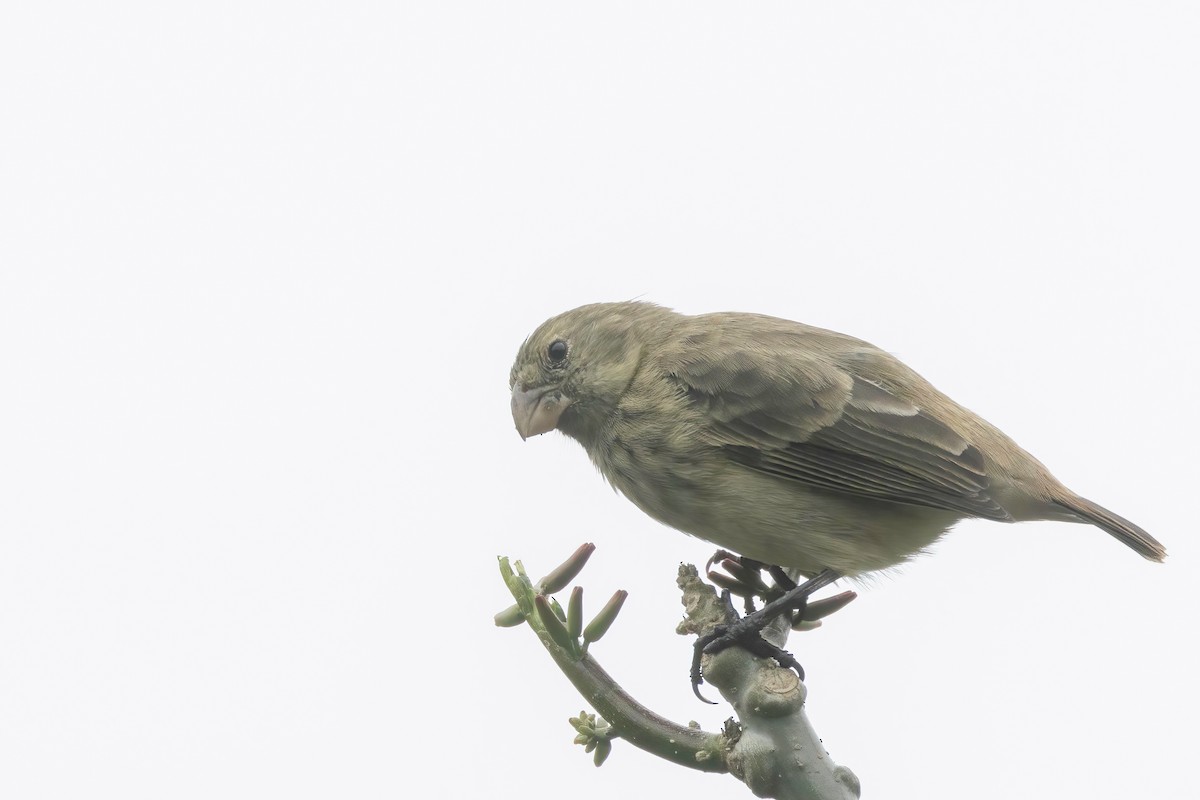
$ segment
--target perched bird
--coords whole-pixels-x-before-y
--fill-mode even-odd
[[[1162,562],[1166,549],[1142,528],[1067,489],[1038,461],[998,429],[950,399],[895,357],[859,339],[783,319],[737,312],[687,316],[646,302],[588,304],[545,321],[521,346],[510,376],[513,419],[523,439],[557,429],[581,444],[605,478],[647,514],[665,524],[756,560],[804,573],[851,576],[895,566],[931,545],[960,519],[974,517],[999,521],[1056,520],[1094,524],[1149,560]]]

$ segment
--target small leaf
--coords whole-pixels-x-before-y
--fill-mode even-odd
[[[747,587],[753,589],[759,594],[765,593],[768,588],[759,571],[754,570],[735,560],[727,558],[721,561],[719,565],[727,574]],[[709,571],[710,578],[714,573]]]
[[[522,624],[527,620],[518,605],[513,605],[494,615],[494,621],[497,627],[514,627]]]
[[[810,620],[800,619],[798,620],[793,620],[791,627],[792,630],[798,632],[805,632],[817,629],[822,626],[822,622],[819,620]]]
[[[527,616],[533,613],[532,602],[532,589],[528,578],[518,571],[514,571],[513,567],[507,557],[500,557],[499,562],[499,567],[507,587],[514,598],[523,614]]]
[[[753,597],[756,593],[752,588],[748,587],[741,582],[721,573],[715,572],[710,572],[707,576],[710,581],[720,588],[740,597]]]
[[[566,621],[568,633],[573,639],[577,639],[582,633],[582,610],[583,591],[582,587],[578,586],[573,588],[568,604]]]
[[[499,567],[503,578],[507,581],[508,578],[512,577],[514,573],[508,557],[504,556],[500,556],[498,559]]]
[[[558,617],[545,596],[540,594],[534,598],[534,605],[540,619],[546,631],[554,642],[564,649],[573,654],[577,654],[578,647],[574,639],[570,637],[564,624]]]
[[[603,608],[586,627],[583,633],[584,641],[588,643],[598,641],[611,627],[628,595],[627,590],[618,590]]]
[[[846,591],[834,596],[810,601],[806,605],[802,620],[810,622],[822,619],[842,609],[856,598],[857,594],[853,591]]]
[[[553,594],[566,587],[580,572],[596,548],[593,543],[584,543],[565,561],[540,580],[538,584],[541,592],[545,594]]]

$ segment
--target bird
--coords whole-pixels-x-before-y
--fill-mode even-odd
[[[1052,520],[1093,524],[1150,561],[1161,562],[1167,554],[1163,545],[1136,524],[1069,490],[1040,462],[993,425],[949,398],[894,356],[858,338],[776,317],[734,312],[686,315],[646,301],[588,304],[551,317],[521,344],[510,374],[511,412],[522,440],[556,429],[580,443],[604,478],[645,513],[665,525],[756,560],[811,576],[827,569],[847,578],[892,568],[925,551],[961,519],[976,518],[1005,522]]]

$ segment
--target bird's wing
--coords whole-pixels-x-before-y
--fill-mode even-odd
[[[713,347],[688,347],[667,367],[667,373],[705,417],[704,438],[721,447],[734,460],[750,468],[822,489],[900,503],[944,509],[996,520],[1011,521],[1011,517],[988,493],[989,483],[980,451],[935,417],[876,384],[793,345],[747,347],[719,346],[725,342],[706,342]]]

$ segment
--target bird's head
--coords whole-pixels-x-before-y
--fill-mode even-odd
[[[667,324],[676,316],[672,311],[648,303],[626,302],[582,306],[549,319],[536,329],[521,346],[510,374],[511,405],[515,426],[523,439],[557,429],[587,444],[587,439],[616,409],[621,397],[632,381],[639,367],[646,344],[652,340],[656,326]]]

